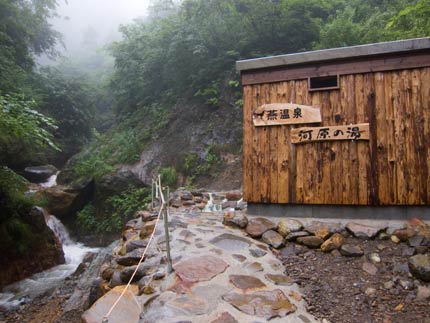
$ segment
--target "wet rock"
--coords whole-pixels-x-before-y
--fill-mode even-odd
[[[283,246],[283,238],[280,234],[275,231],[271,230],[267,231],[262,235],[262,241],[277,249]]]
[[[254,257],[259,258],[264,256],[268,253],[267,252],[260,249],[250,249],[250,254]]]
[[[340,252],[343,256],[352,257],[358,257],[363,256],[364,252],[363,251],[360,247],[351,245],[349,244],[345,244],[340,247]]]
[[[230,282],[237,288],[242,289],[247,289],[245,290],[252,289],[257,289],[266,287],[266,285],[259,279],[255,277],[246,275],[230,275],[229,278]]]
[[[136,323],[138,322],[141,311],[140,305],[135,301],[135,295],[137,295],[137,286],[130,286],[116,306],[115,310],[110,313],[109,322],[119,322]],[[90,309],[83,313],[82,318],[81,317],[83,323],[87,323],[102,322],[104,317],[114,302],[116,301],[123,291],[124,286],[118,286],[113,289],[96,301],[96,302]]]
[[[154,272],[156,271],[156,268],[152,268],[148,266],[142,265],[140,265],[134,277],[133,278],[132,282],[135,282],[139,280],[144,276],[148,275],[151,271]],[[134,271],[136,270],[137,266],[129,266],[131,267],[127,267],[122,270],[121,269],[120,276],[121,280],[125,285],[129,281]]]
[[[416,247],[426,245],[427,242],[425,237],[421,235],[417,235],[417,236],[410,237],[407,242],[410,247]]]
[[[208,305],[203,299],[199,298],[189,295],[184,294],[167,303],[168,307],[172,307],[179,310],[188,316],[193,315],[202,315],[206,313]]]
[[[249,272],[253,273],[260,272],[264,270],[263,266],[258,262],[254,262],[246,266],[246,268]]]
[[[178,197],[177,199],[171,199],[170,202],[170,206],[176,208],[180,208],[181,206],[181,201]]]
[[[248,224],[246,227],[246,231],[251,237],[255,238],[259,238],[267,231],[276,229],[276,225],[271,221],[267,219],[263,218],[257,218],[249,220]]]
[[[426,246],[419,246],[415,248],[416,253],[419,254],[424,254],[428,252],[429,250],[430,249]]]
[[[401,242],[407,242],[408,240],[409,239],[415,235],[415,232],[412,230],[408,228],[404,228],[406,229],[400,229],[396,230],[393,232],[393,236],[397,237]]]
[[[430,298],[430,288],[425,286],[418,286],[417,291],[416,299],[419,301],[421,301],[426,300]]]
[[[111,278],[114,272],[114,269],[108,265],[106,264],[107,265],[103,265],[101,269],[101,276],[103,280],[109,281]]]
[[[296,282],[292,279],[292,278],[285,275],[269,274],[267,274],[265,275],[266,279],[267,279],[271,281],[276,285],[285,286],[290,286]]]
[[[116,287],[117,286],[123,285],[122,282],[119,271],[115,271],[112,275],[109,283],[109,287],[112,288]]]
[[[235,254],[231,256],[236,260],[240,262],[244,262],[247,258],[246,257],[242,255]]]
[[[322,244],[325,241],[321,238],[316,236],[309,236],[305,237],[300,237],[295,240],[300,244],[302,244],[310,248],[319,248]]]
[[[137,264],[141,258],[142,255],[144,251],[144,248],[139,248],[130,252],[123,256],[117,258],[116,261],[119,265],[126,266],[130,266],[137,265]]]
[[[24,170],[23,175],[25,178],[31,182],[36,183],[40,183],[45,181],[50,177],[58,172],[58,170],[55,166],[51,165],[44,165],[42,166],[38,166],[26,167]]]
[[[430,239],[430,226],[427,224],[422,220],[417,218],[414,218],[407,221],[407,228],[413,231],[415,235],[419,235],[423,236],[428,239]]]
[[[215,319],[216,320],[211,321],[211,323],[238,323],[238,322],[230,313],[226,312],[225,312]]]
[[[136,249],[141,249],[146,247],[148,243],[148,241],[147,239],[143,240],[139,239],[140,240],[133,240],[127,241],[126,245],[125,246],[126,253],[128,253]]]
[[[410,272],[417,278],[427,282],[430,282],[430,254],[419,254],[410,258],[408,264]]]
[[[395,284],[394,282],[390,280],[390,281],[385,282],[383,285],[384,288],[388,290],[394,288]]]
[[[205,281],[210,280],[217,275],[225,271],[225,270],[229,265],[221,259],[213,256],[208,255],[204,256],[193,257],[182,261],[176,264],[174,267],[176,273],[183,281],[188,282],[194,282]]]
[[[343,235],[339,233],[336,233],[332,236],[321,245],[321,250],[324,252],[329,252],[333,250],[338,249],[344,244],[344,239]]]
[[[180,192],[180,199],[183,201],[189,201],[193,200],[193,196],[190,191],[184,191]]]
[[[406,247],[406,245],[403,249],[402,247],[402,256],[404,257],[408,257],[413,256],[416,252],[415,248],[411,247]]]
[[[149,222],[155,220],[157,218],[158,214],[152,212],[146,211],[138,211],[136,215],[136,217],[140,217],[141,221],[144,222]],[[140,227],[139,229],[141,229]]]
[[[247,207],[247,202],[242,201],[238,201],[236,206],[235,209],[238,210],[245,210]]]
[[[182,205],[186,207],[193,206],[196,204],[193,200],[186,200],[185,202],[184,200],[182,204],[184,204]]]
[[[363,271],[364,271],[373,276],[374,274],[375,276],[378,270],[376,266],[369,262],[364,262],[362,266]]]
[[[287,235],[286,238],[287,241],[294,241],[298,238],[301,237],[305,237],[311,235],[308,232],[304,231],[300,231],[296,232],[292,232]]]
[[[235,209],[237,202],[235,201],[226,201],[221,204],[221,206],[223,210],[228,208]]]
[[[296,308],[288,299],[284,293],[278,289],[271,291],[261,291],[246,295],[234,293],[230,293],[223,296],[223,299],[239,310],[247,314],[263,318],[269,320],[276,317],[284,317],[290,313],[294,312]]]
[[[369,253],[369,259],[372,263],[376,264],[374,263],[379,263],[381,262],[381,258],[380,258],[379,254],[375,253],[371,253],[370,255]]]
[[[145,239],[149,237],[151,235],[155,228],[155,226],[157,222],[156,220],[151,220],[153,221],[146,222],[142,228],[139,235],[140,237],[140,239]]]
[[[399,238],[395,235],[392,235],[390,239],[391,239],[391,241],[397,244],[401,242]]]
[[[246,239],[240,236],[232,235],[234,234],[225,233],[210,240],[209,242],[214,245],[225,250],[232,251],[237,251],[242,250],[249,247],[250,246],[250,242]]]
[[[399,279],[399,284],[403,289],[408,290],[412,290],[414,287],[414,283],[410,280],[405,280],[401,279],[400,281]]]
[[[228,191],[230,192],[226,192],[226,199],[229,201],[237,201],[241,199],[242,197],[242,192],[240,191]]]
[[[296,232],[302,230],[304,226],[303,225],[300,221],[293,219],[281,219],[278,224],[277,229],[278,232],[284,237],[286,237],[289,233],[294,232]]]
[[[370,287],[365,290],[365,294],[369,297],[374,297],[376,294],[376,289],[371,287]]]
[[[242,213],[240,212],[228,211],[224,213],[224,217],[223,224],[226,225],[241,228],[245,228],[248,224],[248,220],[246,216]]]
[[[383,231],[387,228],[385,227],[376,227],[362,224],[353,222],[349,222],[346,226],[346,229],[354,235],[355,237],[363,239],[372,239],[376,237],[379,232]]]

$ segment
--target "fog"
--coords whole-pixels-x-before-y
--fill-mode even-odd
[[[60,0],[57,11],[60,16],[51,20],[54,29],[62,33],[65,49],[61,47],[57,48],[67,56],[72,56],[82,51],[85,51],[101,47],[107,43],[120,38],[120,34],[118,30],[119,25],[131,22],[136,18],[145,16],[151,0],[67,0]]]

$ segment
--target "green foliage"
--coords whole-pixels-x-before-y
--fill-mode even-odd
[[[56,0],[0,0],[0,70],[2,71],[0,75],[0,93],[15,93],[22,92],[21,88],[25,86],[29,75],[31,74],[34,64],[34,56],[43,53],[55,55],[54,46],[60,37],[59,33],[53,30],[48,22],[51,17],[55,16]]]
[[[386,26],[387,30],[392,32],[398,38],[405,38],[422,37],[430,35],[430,0],[422,0],[415,4],[408,5],[397,14],[390,19]]]
[[[119,232],[124,224],[131,219],[137,211],[145,209],[150,200],[150,191],[146,188],[141,188],[130,189],[119,195],[112,196],[106,200],[106,207],[112,212],[107,218],[99,219],[96,216],[94,206],[91,204],[87,205],[83,210],[78,213],[77,218],[77,225],[84,231],[90,233],[102,234]]]
[[[159,172],[159,173],[161,177],[161,181],[163,185],[166,185],[170,187],[174,187],[176,184],[178,177],[178,175],[175,168],[173,167],[167,167],[165,168],[161,168]]]
[[[34,100],[26,100],[23,96],[15,95],[0,95],[0,143],[6,150],[10,147],[20,143],[33,148],[48,146],[55,149],[59,149],[53,142],[53,135],[47,130],[55,130],[57,127],[52,119],[36,111],[35,109],[37,105]]]

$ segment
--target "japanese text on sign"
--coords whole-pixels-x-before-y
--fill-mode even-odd
[[[288,104],[275,103],[273,104],[266,104],[259,107],[253,111],[253,122],[255,126],[264,126],[288,124],[295,124],[316,123],[321,122],[321,117],[320,110],[317,108],[301,105],[288,103]]]
[[[292,129],[291,133],[292,137],[292,143],[302,143],[318,141],[339,140],[369,140],[369,126],[368,122],[363,124],[359,124],[339,126],[319,127],[312,127],[300,128]]]

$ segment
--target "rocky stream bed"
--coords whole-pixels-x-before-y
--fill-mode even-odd
[[[214,202],[224,206],[224,211],[202,212],[209,200],[209,195],[201,192],[180,191],[172,195],[169,226],[174,272],[170,274],[166,271],[166,240],[161,226],[157,227],[155,239],[130,288],[109,317],[108,323],[131,322],[148,323],[157,322],[209,322],[213,323],[230,322],[332,322],[383,323],[430,322],[430,289],[429,224],[415,218],[404,223],[364,221],[351,221],[280,219],[247,216],[244,204],[237,193],[213,194]],[[75,273],[57,288],[14,310],[0,314],[0,322],[43,322],[48,323],[81,322],[101,322],[131,276],[148,241],[148,237],[155,225],[156,213],[140,212],[124,228],[121,241],[113,244],[111,251],[104,255],[89,255]]]

